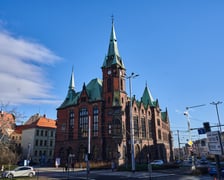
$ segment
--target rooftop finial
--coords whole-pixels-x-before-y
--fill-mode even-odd
[[[112,24],[114,24],[114,17],[113,13],[111,17],[112,19]]]
[[[69,89],[73,89],[74,91],[75,87],[74,76],[74,66],[72,66],[72,72],[70,81],[69,85]]]

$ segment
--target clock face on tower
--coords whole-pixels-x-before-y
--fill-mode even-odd
[[[107,74],[108,73],[109,76],[111,74],[111,70],[108,70]]]

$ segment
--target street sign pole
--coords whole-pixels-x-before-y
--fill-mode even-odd
[[[215,156],[216,163],[217,175],[217,179],[220,179],[221,177],[221,170],[220,159],[220,155],[224,154],[223,153],[222,143],[221,141],[220,132],[218,131],[210,131],[212,132],[207,132],[207,136],[209,151],[210,154],[214,154]]]

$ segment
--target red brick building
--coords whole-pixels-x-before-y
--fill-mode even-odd
[[[103,80],[99,79],[92,79],[88,84],[84,84],[81,91],[75,91],[74,72],[72,71],[68,92],[64,101],[57,110],[57,126],[56,135],[55,158],[60,158],[62,162],[66,162],[71,154],[75,155],[76,161],[80,162],[84,161],[86,153],[88,152],[88,139],[89,121],[90,119],[91,138],[90,149],[91,155],[91,159],[95,161],[110,161],[114,160],[119,164],[130,163],[131,158],[130,149],[130,98],[126,89],[127,78],[126,73],[126,69],[118,51],[117,41],[114,26],[112,22],[112,27],[109,44],[108,52],[101,67]],[[136,100],[135,97],[131,97],[132,107],[132,113],[134,132],[135,159],[137,163],[147,162],[147,160],[160,159],[167,161],[172,160],[172,151],[171,134],[168,114],[167,110],[161,111],[158,100],[153,99],[147,85],[143,90],[143,94],[141,100]]]

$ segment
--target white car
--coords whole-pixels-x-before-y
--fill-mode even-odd
[[[163,160],[155,160],[150,163],[152,165],[163,165],[164,164]]]
[[[24,176],[31,177],[35,176],[36,173],[35,172],[34,168],[30,166],[20,166],[14,169],[15,170],[5,171],[3,172],[2,175],[3,178],[7,178],[20,177]]]

